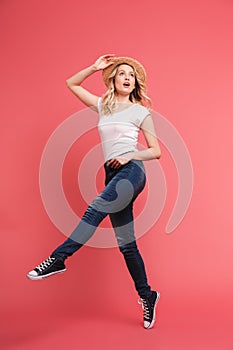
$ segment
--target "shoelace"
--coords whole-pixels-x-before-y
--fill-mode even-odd
[[[50,266],[50,264],[56,259],[53,257],[49,257],[49,258],[45,260],[40,264],[36,267],[40,272],[41,272],[46,269],[46,268]]]
[[[138,303],[141,304],[143,310],[144,318],[149,320],[150,318],[150,313],[148,303],[146,299],[141,299],[143,298],[139,299]]]

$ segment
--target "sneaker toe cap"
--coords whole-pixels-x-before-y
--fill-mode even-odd
[[[144,327],[145,329],[149,329],[153,327],[154,323],[154,321],[150,322],[148,321],[144,321]]]
[[[31,271],[27,274],[30,278],[30,276],[33,277],[37,277],[38,275],[38,273],[34,270]]]

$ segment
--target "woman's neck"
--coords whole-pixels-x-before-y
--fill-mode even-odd
[[[117,95],[116,98],[116,102],[122,104],[132,104],[132,103],[129,99],[129,95],[124,96],[122,95]]]

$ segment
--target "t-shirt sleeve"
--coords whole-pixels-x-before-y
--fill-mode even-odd
[[[138,112],[135,120],[135,124],[140,128],[142,123],[147,116],[150,115],[150,111],[147,108],[143,107],[141,108],[140,108]]]

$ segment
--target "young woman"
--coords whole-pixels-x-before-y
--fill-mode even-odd
[[[68,239],[54,250],[49,257],[27,274],[28,279],[37,280],[66,271],[64,261],[75,252],[83,246],[94,233],[97,227],[104,218],[109,214],[120,251],[123,255],[130,274],[133,280],[144,311],[144,327],[148,329],[153,326],[156,316],[156,306],[160,296],[159,292],[152,290],[148,283],[144,263],[136,243],[133,221],[133,203],[145,186],[146,176],[143,161],[160,158],[161,153],[150,112],[148,108],[152,103],[146,93],[146,75],[144,67],[135,59],[127,57],[117,57],[111,54],[100,56],[91,66],[82,70],[67,80],[67,86],[84,104],[98,112],[100,116],[98,127],[102,143],[105,161],[104,165],[106,177],[105,182],[106,186],[100,195],[89,205],[80,222]],[[81,86],[82,82],[89,76],[99,70],[102,70],[103,79],[107,87],[107,91],[101,98],[91,93]],[[136,147],[140,128],[144,135],[148,148],[139,152]]]

